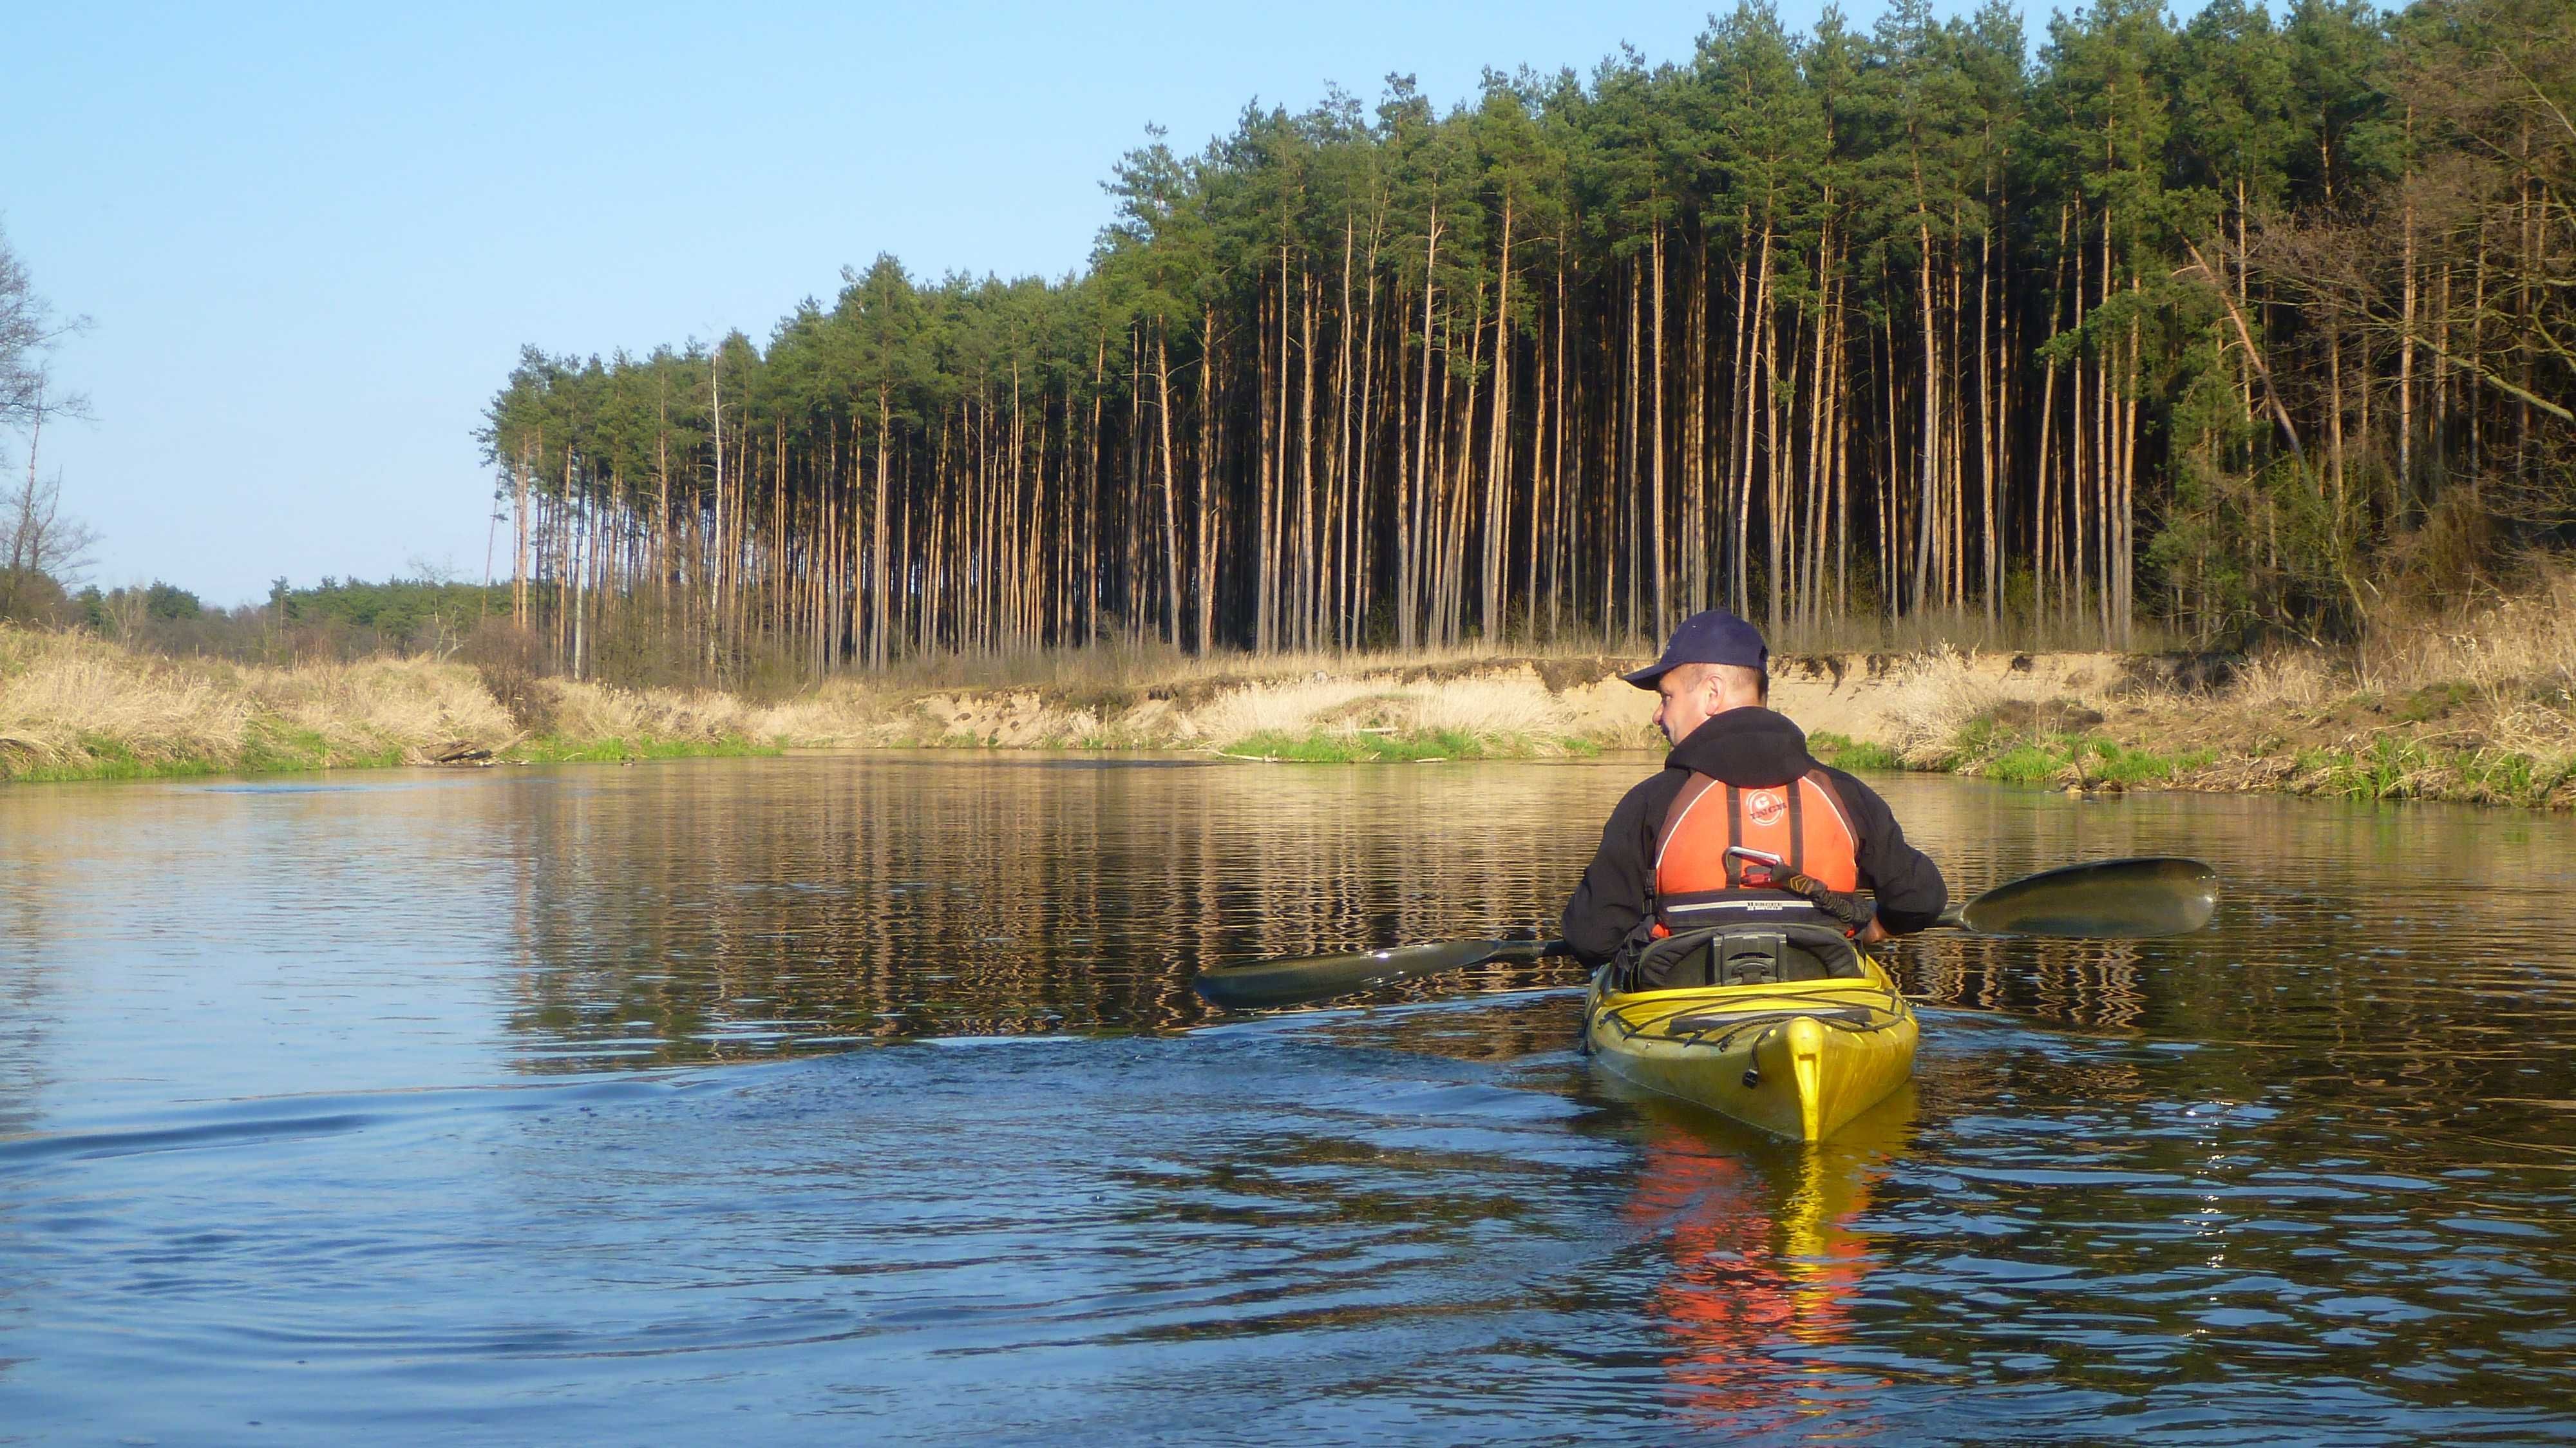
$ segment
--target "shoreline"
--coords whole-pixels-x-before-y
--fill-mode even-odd
[[[424,765],[601,762],[897,747],[1107,753],[1173,750],[1236,763],[1385,763],[1660,754],[1650,698],[1616,676],[1639,661],[1602,655],[1172,661],[1083,679],[945,686],[841,678],[772,704],[709,691],[625,690],[561,679],[500,684],[453,660],[387,658],[275,668],[141,655],[87,636],[0,629],[0,781],[21,783],[308,773]],[[1809,731],[1818,757],[1839,766],[1955,773],[2093,794],[2145,789],[2444,800],[2543,809],[2576,808],[2576,696],[2563,681],[2433,681],[2365,687],[2320,655],[2248,661],[2209,656],[1942,650],[1786,656],[1774,660],[1773,705]]]

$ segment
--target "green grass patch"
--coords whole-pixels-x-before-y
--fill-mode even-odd
[[[2482,752],[2470,756],[2462,762],[2462,775],[2471,786],[2500,801],[2528,805],[2543,801],[2568,775],[2570,766],[2563,762],[2552,767],[2524,753]]]
[[[2177,774],[2207,766],[2217,757],[2214,750],[2198,750],[2169,755],[2130,747],[2109,740],[2096,738],[2088,740],[2093,753],[2083,761],[2088,782],[2110,782],[2126,785],[2166,783]]]
[[[201,777],[222,774],[261,774],[320,771],[329,769],[395,767],[406,761],[401,747],[335,751],[319,732],[286,728],[266,721],[253,722],[237,759],[194,755],[156,757],[140,753],[128,742],[88,733],[75,740],[81,757],[41,762],[22,752],[0,758],[0,779],[29,784]]]
[[[2466,684],[2453,683],[2425,686],[2415,690],[2398,703],[2393,716],[2401,722],[2420,723],[2442,718],[2458,708],[2471,702],[2476,696],[2476,691]]]
[[[2417,792],[2412,786],[2413,776],[2427,771],[2435,762],[2431,754],[2415,742],[2383,736],[2361,751],[2329,751],[2323,760],[2317,785],[2320,791],[2360,799],[2387,799],[2404,797]]]
[[[1440,730],[1401,734],[1357,734],[1319,733],[1292,735],[1282,731],[1264,731],[1227,744],[1219,751],[1232,756],[1298,763],[1415,762],[1446,760],[1529,756],[1537,752],[1530,741],[1515,738],[1487,739],[1461,731]]]
[[[1810,753],[1820,761],[1844,769],[1900,770],[1906,766],[1892,749],[1880,744],[1856,740],[1832,731],[1819,731],[1806,736]]]
[[[79,742],[84,758],[51,762],[38,761],[21,752],[0,757],[0,778],[15,782],[46,783],[194,777],[221,774],[268,774],[399,767],[407,762],[406,750],[396,745],[368,748],[333,747],[321,733],[254,722],[238,760],[201,757],[151,758],[140,756],[127,744],[102,737],[83,737]],[[511,758],[530,763],[613,762],[685,758],[771,756],[784,753],[782,744],[739,736],[715,740],[543,738],[526,742],[509,752]]]
[[[238,768],[247,773],[296,772],[323,769],[332,763],[329,742],[319,731],[297,729],[266,722],[256,722],[248,730]],[[400,752],[396,750],[392,762],[400,762]]]
[[[149,762],[138,755],[123,741],[104,735],[84,733],[77,737],[77,747],[99,765],[109,767],[128,765],[148,766]]]
[[[2362,749],[2309,749],[2297,755],[2293,786],[2304,792],[2375,801],[2415,798],[2547,808],[2576,804],[2576,758],[2540,758],[2524,752],[2494,749],[2434,750],[2413,741],[2383,736]]]
[[[637,739],[618,737],[579,740],[550,737],[529,741],[512,750],[512,755],[531,763],[591,763],[707,757],[757,757],[783,754],[783,745],[742,736],[727,736],[713,740]]]
[[[2087,733],[2020,734],[1999,729],[1989,721],[1979,721],[1961,730],[1953,742],[1948,768],[2010,783],[2055,787],[2116,785],[2124,787],[2165,784],[2178,775],[2208,766],[2218,757],[2215,750],[2204,749],[2168,754],[2129,746],[2113,739]]]
[[[156,761],[128,758],[98,758],[64,762],[30,763],[8,768],[0,777],[22,783],[59,783],[201,776],[227,772],[229,767],[220,762],[197,758],[187,758]]]
[[[2008,782],[2032,785],[2062,783],[2070,764],[2070,756],[2035,744],[2020,744],[1984,764],[1982,772],[1986,777]]]

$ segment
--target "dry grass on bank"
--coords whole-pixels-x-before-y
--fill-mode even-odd
[[[462,663],[412,658],[270,668],[143,656],[85,635],[0,629],[0,779],[66,779],[419,763],[468,747],[526,761],[629,758],[812,746],[1169,749],[1279,762],[1553,756],[1656,747],[1651,699],[1615,678],[1636,660],[1580,654],[1185,659],[1151,650],[918,663],[864,680],[843,678],[775,703],[699,689],[622,690],[562,680],[489,677]],[[1773,704],[1812,730],[1819,752],[1846,764],[1949,770],[2056,787],[2244,789],[2576,806],[2576,581],[2565,577],[2478,615],[2380,632],[2355,659],[2289,652],[2213,668],[2201,658],[2100,653],[1877,652],[1780,658]]]
[[[508,717],[468,672],[401,660],[275,668],[168,659],[132,652],[87,635],[0,627],[0,778],[43,779],[393,764],[409,749],[445,740],[507,733]]]
[[[1878,738],[1855,734],[1845,761],[1960,772],[2072,788],[2164,787],[2329,794],[2361,798],[2427,798],[2554,808],[2576,807],[2576,581],[2561,575],[2530,593],[2467,616],[2386,626],[2350,661],[2311,652],[2273,654],[2239,662],[2215,683],[2099,655],[2110,666],[2085,669],[2013,667],[1996,658],[1939,650],[1900,662],[1882,696]]]
[[[746,725],[758,734],[802,744],[910,745],[1002,748],[1177,749],[1299,760],[1551,755],[1646,744],[1648,714],[1636,693],[1610,679],[1610,661],[1544,661],[1453,658],[1397,666],[1349,661],[1329,673],[1317,659],[1265,679],[1192,671],[1164,679],[939,690],[840,680],[800,698],[756,712]]]
[[[624,690],[565,680],[497,682],[458,662],[403,657],[270,668],[139,654],[88,635],[0,628],[0,779],[50,780],[425,764],[463,749],[533,760],[607,759],[813,746],[937,746],[999,748],[1187,749],[1260,758],[1347,759],[1559,754],[1650,743],[1641,696],[1610,679],[1611,660],[1500,661],[1459,654],[1326,675],[1320,659],[1272,659],[1251,679],[1238,663],[1151,673],[1152,659],[1072,661],[1047,684],[939,690],[902,677],[836,681],[775,704],[708,690]],[[524,692],[519,720],[495,697]]]
[[[2443,618],[2392,618],[2374,629],[2360,654],[2357,672],[2364,687],[2386,691],[2409,691],[2436,684],[2511,691],[2537,683],[2564,686],[2576,679],[2576,571],[2553,571],[2540,577],[2527,591],[2474,612]]]
[[[426,760],[457,748],[500,750],[518,746],[541,756],[573,756],[621,741],[681,743],[708,748],[738,736],[745,705],[713,695],[705,707],[690,699],[626,698],[583,686],[547,685],[557,705],[557,729],[545,740],[529,741],[471,668],[416,657],[272,667],[143,655],[88,635],[0,627],[0,779],[45,780],[386,766]]]

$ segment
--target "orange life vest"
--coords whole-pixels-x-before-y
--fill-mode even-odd
[[[1803,873],[1834,891],[1858,890],[1857,833],[1835,789],[1819,770],[1800,778],[1780,785],[1746,789],[1694,772],[1673,800],[1659,829],[1654,875],[1656,934],[1733,922],[1812,921],[1823,918],[1803,897],[1771,885],[1779,872]]]

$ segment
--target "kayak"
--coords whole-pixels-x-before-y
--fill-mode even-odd
[[[1897,1091],[1910,1080],[1920,1032],[1916,1017],[1879,962],[1861,955],[1857,977],[1619,992],[1610,989],[1607,968],[1595,976],[1587,996],[1584,1033],[1588,1047],[1607,1069],[1639,1087],[1700,1105],[1720,1115],[1790,1140],[1819,1141]]]

